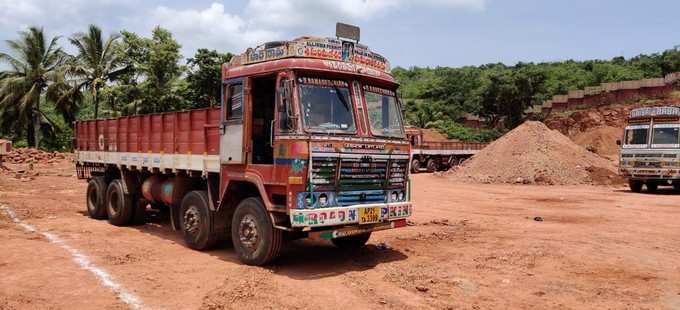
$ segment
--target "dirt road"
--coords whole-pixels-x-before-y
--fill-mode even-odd
[[[92,265],[108,273],[113,281],[140,300],[141,308],[165,309],[314,308],[390,309],[411,308],[453,309],[556,308],[641,309],[680,309],[680,197],[669,192],[658,195],[633,194],[623,188],[582,186],[560,187],[461,184],[433,175],[414,175],[414,198],[417,208],[413,226],[375,234],[366,248],[356,252],[343,252],[326,243],[295,242],[271,268],[248,267],[238,263],[231,247],[226,245],[208,252],[197,252],[184,247],[179,234],[171,231],[166,222],[157,217],[144,226],[121,228],[87,218],[84,203],[85,182],[76,180],[68,163],[62,162],[40,170],[42,174],[33,180],[19,180],[7,175],[0,175],[0,203],[11,208],[22,222],[35,228],[38,232],[28,232],[0,210],[0,309],[126,309],[130,306],[90,271],[79,266],[72,254],[39,233],[47,231],[87,258]]]

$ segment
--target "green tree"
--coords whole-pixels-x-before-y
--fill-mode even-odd
[[[91,94],[94,104],[94,119],[98,118],[99,114],[99,109],[100,93],[101,89],[107,85],[107,82],[112,81],[126,72],[127,68],[121,59],[119,54],[115,53],[116,42],[121,36],[117,34],[110,35],[106,40],[103,40],[101,29],[95,25],[90,25],[87,34],[83,33],[77,33],[70,38],[70,43],[77,48],[78,53],[73,64],[70,69],[70,73],[74,75],[77,80],[76,90],[88,90]]]
[[[2,113],[2,128],[14,127],[17,132],[23,132],[24,127],[28,145],[37,148],[40,144],[40,130],[42,125],[51,123],[41,109],[41,105],[45,92],[49,87],[53,89],[65,89],[64,72],[63,68],[68,58],[66,54],[57,44],[59,37],[55,37],[51,39],[46,39],[42,28],[31,27],[26,31],[19,32],[19,39],[6,41],[11,53],[0,52],[0,60],[10,66],[9,70],[0,73],[0,113]],[[50,91],[46,93],[55,95],[63,92]]]
[[[201,107],[214,106],[220,102],[221,86],[221,70],[222,64],[229,62],[232,57],[232,53],[221,54],[214,50],[202,49],[198,49],[194,57],[187,59],[187,74],[186,78],[187,84],[185,99],[188,100],[192,107]]]
[[[125,61],[130,71],[120,77],[119,87],[123,85],[124,89],[120,92],[120,97],[128,99],[125,110],[131,110],[135,113],[160,112],[185,108],[182,94],[181,75],[185,68],[178,63],[181,58],[179,51],[181,46],[172,36],[170,32],[157,26],[152,32],[152,38],[144,38],[134,33],[126,31],[122,32],[123,41],[117,52]]]

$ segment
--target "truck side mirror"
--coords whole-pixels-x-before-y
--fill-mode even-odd
[[[618,146],[621,146],[622,142],[621,144],[621,140],[618,140],[617,138],[616,143]]]

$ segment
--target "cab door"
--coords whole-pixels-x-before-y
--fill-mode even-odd
[[[244,122],[245,108],[245,81],[243,78],[225,81],[222,88],[222,119],[220,129],[220,164],[245,164],[244,132],[245,120]]]

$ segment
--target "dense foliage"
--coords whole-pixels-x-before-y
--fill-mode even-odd
[[[680,50],[667,50],[662,53],[642,55],[629,59],[618,57],[611,60],[570,61],[542,63],[519,63],[513,66],[501,64],[491,64],[474,67],[450,68],[446,67],[426,68],[413,67],[408,69],[396,68],[392,72],[402,85],[400,93],[404,101],[407,112],[407,122],[415,126],[436,128],[452,137],[467,140],[482,140],[492,138],[498,134],[488,130],[476,131],[463,128],[460,124],[463,117],[468,114],[481,116],[486,121],[488,128],[495,128],[501,131],[513,128],[523,120],[523,110],[535,104],[540,104],[554,95],[565,94],[570,90],[582,89],[588,86],[595,86],[601,83],[661,77],[666,74],[680,71]]]

